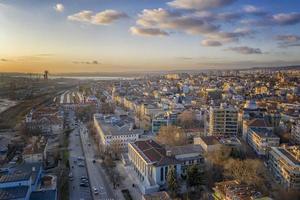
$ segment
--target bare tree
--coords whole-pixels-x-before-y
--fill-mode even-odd
[[[221,148],[217,150],[210,152],[206,155],[207,160],[214,165],[216,165],[223,166],[226,161],[230,158],[231,150],[231,148],[226,146],[221,146]]]
[[[183,112],[178,116],[179,124],[184,128],[191,128],[198,127],[196,126],[200,124],[197,124],[196,116],[194,112],[192,111],[187,110]]]
[[[113,114],[115,111],[115,105],[114,105],[111,103],[102,103],[100,108],[100,112],[104,114]]]
[[[110,145],[110,150],[114,158],[119,158],[122,151],[121,145],[122,143],[118,140],[113,141]]]
[[[224,166],[225,174],[227,176],[240,181],[249,185],[253,185],[257,186],[261,188],[263,185],[265,173],[266,173],[262,161],[261,161],[257,159],[244,159],[246,160],[233,159],[231,158],[226,162]]]
[[[187,144],[188,141],[186,133],[181,129],[175,126],[165,126],[161,127],[159,132],[157,136],[156,135],[156,139],[159,143],[170,146],[178,146]]]

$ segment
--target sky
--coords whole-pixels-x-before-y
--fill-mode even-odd
[[[262,67],[300,64],[299,52],[300,48],[300,0],[148,0],[63,0],[59,1],[45,0],[0,0],[0,72],[41,72],[47,69],[50,73],[87,72],[126,72],[172,70],[222,69],[233,68]]]

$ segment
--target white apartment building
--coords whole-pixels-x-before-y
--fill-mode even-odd
[[[237,135],[238,131],[238,111],[235,107],[224,104],[222,104],[218,107],[210,107],[209,114],[209,134],[212,135]]]
[[[253,127],[249,129],[248,134],[247,141],[248,143],[259,156],[266,156],[268,153],[271,147],[275,147],[279,146],[280,142],[280,138],[273,133],[273,131],[266,128],[261,128]]]
[[[270,153],[268,164],[276,180],[277,180],[286,188],[296,189],[300,190],[300,147],[298,146],[292,146],[290,147],[272,147]]]

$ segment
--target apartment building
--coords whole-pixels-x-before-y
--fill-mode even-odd
[[[299,120],[295,122],[292,127],[291,132],[291,141],[292,143],[300,145],[300,120]]]
[[[266,156],[268,153],[271,147],[275,147],[279,146],[280,142],[280,138],[273,133],[273,131],[266,128],[261,128],[253,127],[249,129],[248,133],[247,141],[248,143],[259,156]]]
[[[210,135],[237,135],[238,131],[238,110],[234,107],[229,105],[223,104],[222,104],[218,107],[210,107],[209,114],[210,118],[209,119],[209,131]]]
[[[274,178],[280,182],[285,188],[298,189],[299,191],[300,187],[300,147],[298,146],[292,146],[288,147],[282,146],[284,147],[272,147],[270,153],[268,164],[270,168],[273,173]]]

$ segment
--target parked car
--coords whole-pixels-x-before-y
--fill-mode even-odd
[[[82,187],[89,187],[89,186],[88,182],[81,182],[80,185]]]
[[[98,190],[94,185],[93,190],[94,194],[97,195],[99,194],[99,191]]]

